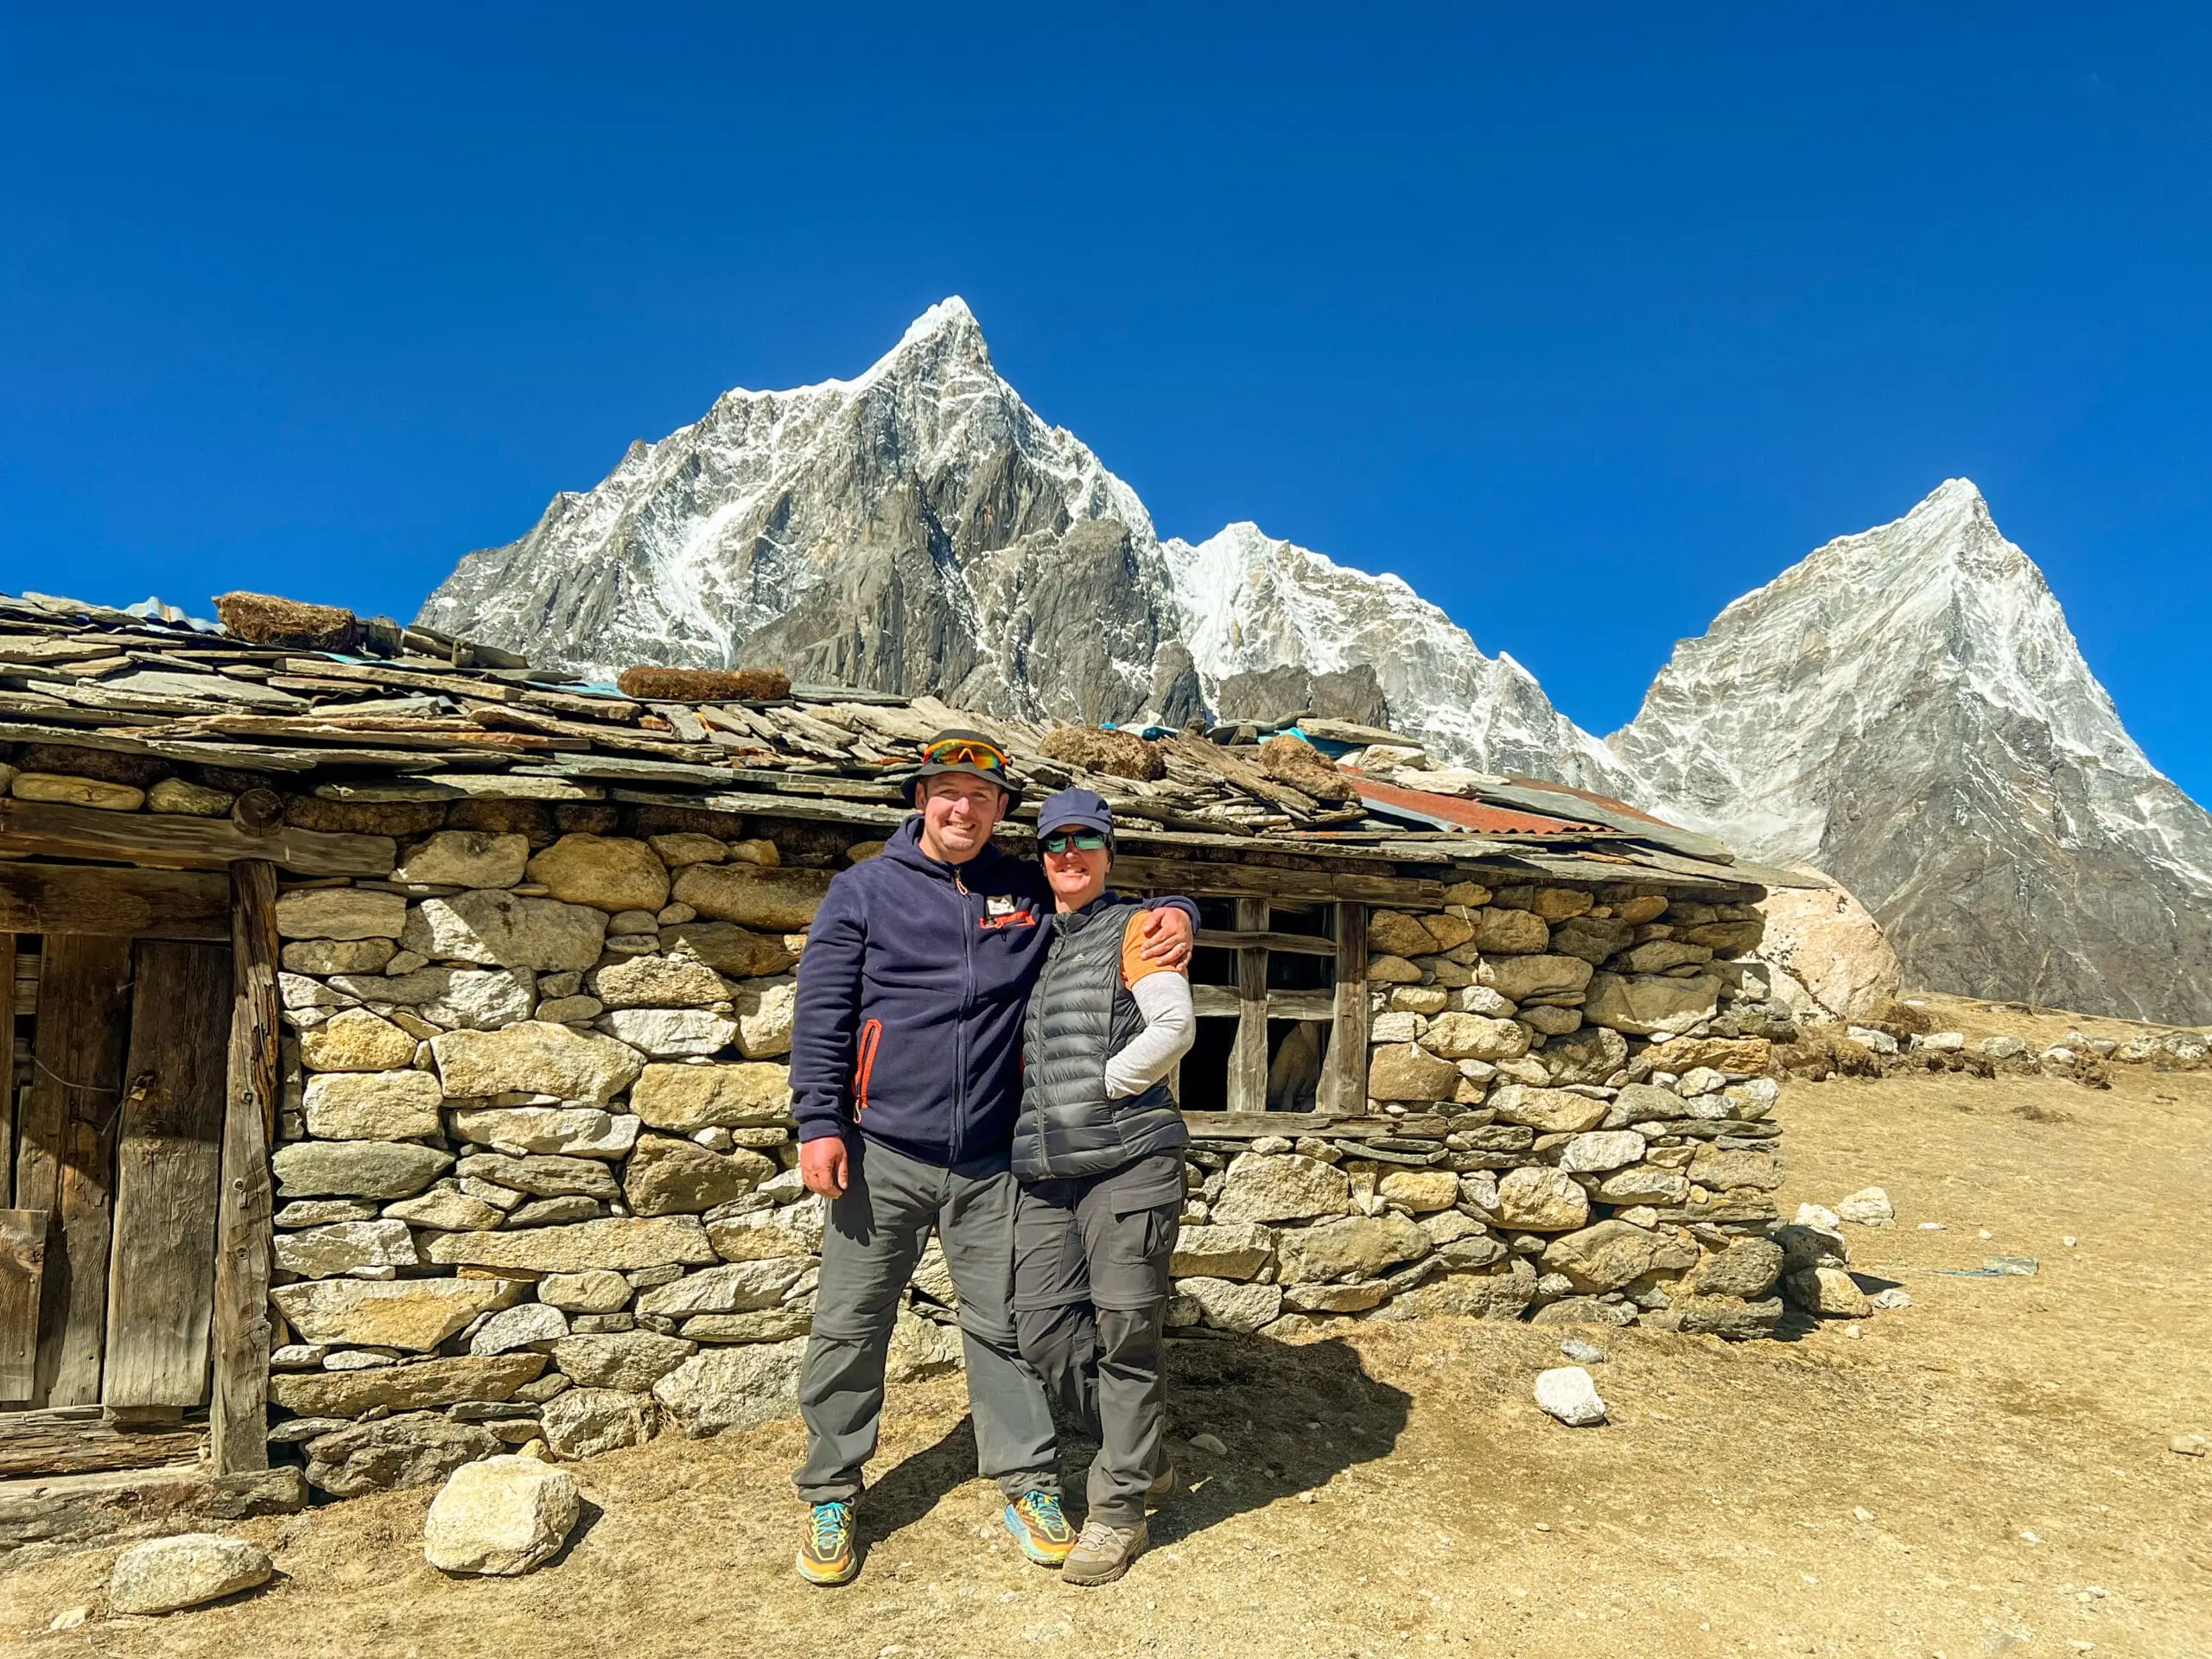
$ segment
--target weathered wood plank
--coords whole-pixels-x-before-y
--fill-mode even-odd
[[[1277,931],[1248,932],[1233,930],[1200,929],[1196,935],[1195,942],[1198,946],[1235,949],[1257,948],[1294,954],[1328,957],[1337,955],[1337,946],[1332,939],[1308,935]]]
[[[1333,1015],[1319,1099],[1322,1109],[1346,1113],[1360,1112],[1365,1109],[1369,1038],[1369,996],[1365,976],[1368,911],[1364,905],[1347,901],[1336,906]]]
[[[85,1473],[99,1471],[149,1467],[195,1458],[205,1433],[200,1428],[134,1430],[93,1414],[41,1411],[0,1415],[0,1478]]]
[[[221,939],[228,938],[227,884],[220,874],[208,872],[106,868],[26,862],[0,862],[0,931],[127,938],[143,937],[193,939]]]
[[[1437,908],[1444,904],[1445,885],[1440,880],[1424,877],[1342,874],[1302,869],[1285,869],[1254,863],[1218,863],[1127,855],[1116,856],[1114,875],[1116,884],[1154,892],[1213,896],[1263,896],[1280,899],[1310,901],[1352,900],[1398,906]]]
[[[31,1403],[44,1407],[98,1402],[105,1314],[116,1115],[120,1103],[130,1009],[132,944],[125,938],[63,934],[45,939],[33,1080],[19,1135],[16,1191],[19,1208],[51,1211],[41,1294],[39,1351]]]
[[[215,1262],[209,1449],[218,1474],[267,1468],[266,1402],[270,1332],[267,1305],[273,1195],[269,1159],[277,1094],[276,870],[270,863],[248,861],[232,865],[233,995],[229,1038]]]
[[[20,1007],[17,975],[20,966],[16,934],[0,930],[0,1207],[4,1207],[11,1198],[16,1099],[14,1048],[17,1014],[28,1011]],[[0,1399],[12,1398],[0,1387]]]
[[[0,1210],[0,1401],[28,1401],[35,1390],[40,1300],[49,1212],[41,1210]]]
[[[238,858],[264,858],[304,875],[389,875],[396,861],[396,842],[389,836],[311,831],[281,823],[267,835],[251,834],[231,821],[151,813],[130,813],[13,799],[0,801],[0,850],[46,857],[114,860],[144,868],[174,870],[220,870]]]
[[[109,1407],[198,1406],[206,1394],[229,1017],[233,999],[229,950],[219,946],[147,940],[136,948],[136,988],[116,1174],[115,1227],[103,1401]]]
[[[1264,947],[1246,946],[1237,951],[1238,1027],[1230,1058],[1225,1098],[1230,1111],[1264,1111],[1268,1057],[1267,966],[1268,952]],[[1268,931],[1271,908],[1264,898],[1242,898],[1236,904],[1236,931],[1249,934]]]
[[[1271,990],[1267,993],[1265,1002],[1266,1018],[1277,1020],[1330,1020],[1335,1016],[1335,994],[1332,991],[1297,991]],[[1196,985],[1192,988],[1195,1015],[1200,1018],[1242,1017],[1245,1006],[1238,987]]]

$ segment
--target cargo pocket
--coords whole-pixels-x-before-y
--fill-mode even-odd
[[[1166,1300],[1171,1291],[1170,1264],[1179,1231],[1179,1200],[1117,1210],[1092,1243],[1090,1263],[1092,1302],[1099,1308],[1134,1312],[1145,1311]]]

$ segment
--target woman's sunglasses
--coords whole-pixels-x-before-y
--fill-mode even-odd
[[[1053,854],[1064,854],[1071,850],[1101,850],[1106,847],[1106,837],[1101,833],[1086,831],[1055,834],[1040,838],[1040,845],[1043,851]]]
[[[995,746],[973,740],[948,740],[930,745],[925,751],[925,764],[935,765],[972,766],[988,771],[1004,771],[1007,766],[1007,756]]]

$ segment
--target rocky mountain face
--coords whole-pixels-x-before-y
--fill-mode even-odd
[[[1071,433],[1044,423],[995,371],[974,315],[956,297],[932,308],[865,374],[789,391],[728,391],[697,423],[631,450],[593,491],[560,495],[520,541],[468,555],[423,607],[420,621],[603,677],[628,664],[782,664],[795,677],[920,695],[988,711],[1093,722],[1274,715],[1303,708],[1414,734],[1451,764],[1559,779],[1655,809],[1769,861],[1816,864],[1854,890],[1892,934],[1911,984],[2190,1023],[2212,1019],[2212,820],[2148,764],[2088,670],[2041,574],[1996,528],[1974,486],[1955,480],[1893,524],[1836,541],[1723,612],[1705,637],[1680,645],[1633,723],[1601,742],[1565,717],[1511,656],[1487,657],[1465,631],[1396,576],[1366,575],[1240,522],[1201,542],[1160,541],[1142,502]]]
[[[604,676],[634,663],[708,666],[780,664],[796,677],[940,696],[957,705],[1033,716],[1185,724],[1244,676],[1229,705],[1241,717],[1297,712],[1306,695],[1341,718],[1392,722],[1465,764],[1605,784],[1613,761],[1601,744],[1563,718],[1518,663],[1484,656],[1465,632],[1396,577],[1367,575],[1241,523],[1200,543],[1160,543],[1143,503],[1071,433],[1044,423],[995,370],[977,320],[957,296],[930,308],[890,353],[858,378],[780,392],[728,391],[700,421],[654,444],[637,442],[595,489],[559,495],[520,541],[469,554],[423,606],[419,623],[525,652],[540,663]]]
[[[1622,780],[1614,755],[1555,709],[1533,676],[1507,654],[1491,658],[1439,607],[1421,599],[1402,578],[1349,569],[1310,550],[1267,537],[1254,523],[1236,523],[1199,544],[1173,538],[1163,545],[1181,633],[1210,696],[1237,677],[1293,665],[1315,674],[1370,666],[1380,682],[1393,727],[1423,738],[1441,757],[1479,769],[1554,778],[1602,790]]]
[[[1896,522],[1834,542],[1723,611],[1706,636],[1680,644],[1631,724],[1609,739],[1648,806],[1775,862],[1815,864],[1851,888],[1885,924],[1902,958],[1908,984],[2187,1024],[2212,1019],[2212,818],[2151,766],[2086,664],[2055,598],[2035,565],[2000,533],[1973,484],[1952,480]]]
[[[1196,689],[1185,662],[1178,668],[1165,573],[1150,519],[1135,493],[1069,433],[1043,423],[995,371],[976,318],[957,297],[930,308],[893,351],[858,378],[783,392],[728,391],[702,420],[652,445],[638,442],[594,490],[559,496],[517,543],[470,554],[423,606],[419,621],[526,652],[543,664],[602,674],[635,662],[709,667],[779,663],[795,677],[943,697],[962,707],[1088,721],[1127,719],[1147,706],[1179,718],[1194,710]]]

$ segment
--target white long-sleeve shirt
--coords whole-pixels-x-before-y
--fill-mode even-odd
[[[1184,973],[1154,972],[1139,978],[1129,989],[1146,1020],[1145,1029],[1106,1061],[1105,1079],[1109,1097],[1119,1098],[1136,1095],[1166,1076],[1192,1046],[1195,1035],[1195,1014],[1190,983]]]

